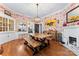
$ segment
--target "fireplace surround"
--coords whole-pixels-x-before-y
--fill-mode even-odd
[[[65,44],[62,44],[69,49],[77,55],[79,55],[79,26],[77,25],[73,25],[75,26],[70,26],[64,27],[64,30],[62,32],[62,39],[64,43],[65,41]]]

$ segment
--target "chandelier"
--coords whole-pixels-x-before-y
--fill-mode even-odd
[[[36,21],[40,21],[41,20],[39,16],[38,15],[38,10],[39,4],[38,3],[36,4],[37,8],[37,13],[35,18],[33,19]]]

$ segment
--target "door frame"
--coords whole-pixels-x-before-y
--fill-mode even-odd
[[[39,24],[39,33],[43,33],[43,24],[41,23],[37,23]],[[33,30],[35,34],[35,23],[34,25],[34,30]],[[40,29],[41,27],[40,27],[42,24],[42,32]]]

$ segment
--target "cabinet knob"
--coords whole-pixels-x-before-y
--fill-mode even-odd
[[[8,36],[9,38],[9,35]]]

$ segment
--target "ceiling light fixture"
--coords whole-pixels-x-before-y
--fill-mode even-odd
[[[34,20],[36,21],[40,21],[41,20],[39,16],[38,15],[38,10],[39,4],[38,3],[36,4],[37,8],[37,12],[36,16]]]

